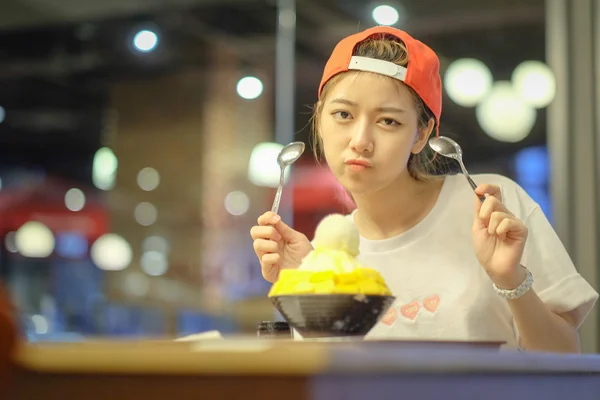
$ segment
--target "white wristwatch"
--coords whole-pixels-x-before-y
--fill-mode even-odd
[[[531,289],[534,282],[533,274],[525,267],[521,266],[525,270],[526,276],[524,280],[517,288],[513,289],[502,289],[498,288],[494,283],[493,285],[494,291],[502,297],[508,300],[514,300],[519,298]]]

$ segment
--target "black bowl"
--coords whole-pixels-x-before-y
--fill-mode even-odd
[[[364,337],[386,313],[395,300],[394,296],[341,294],[307,294],[303,295],[284,295],[271,297],[271,301],[287,322],[305,338],[352,337]]]

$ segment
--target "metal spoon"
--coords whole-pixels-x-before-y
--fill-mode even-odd
[[[279,208],[282,192],[284,184],[284,177],[285,169],[290,165],[297,161],[303,153],[305,149],[305,144],[302,142],[293,142],[283,147],[278,155],[277,162],[281,169],[279,185],[276,194],[272,207],[271,212],[277,213]]]
[[[465,167],[462,158],[463,153],[462,149],[458,143],[452,139],[444,136],[440,136],[429,139],[429,145],[434,151],[443,156],[457,160],[459,163],[464,176],[465,176],[474,191],[477,187],[477,186],[470,176]],[[481,201],[485,201],[486,196],[478,196]]]

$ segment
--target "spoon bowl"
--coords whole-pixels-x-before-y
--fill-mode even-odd
[[[446,157],[451,158],[458,160],[460,158],[462,159],[463,152],[461,146],[457,142],[450,138],[443,136],[438,137],[434,137],[429,140],[429,146],[436,152],[441,155]]]
[[[477,189],[477,186],[470,176],[465,167],[463,161],[463,152],[461,146],[457,142],[450,138],[443,136],[439,136],[430,139],[428,143],[432,150],[441,155],[458,161],[463,174],[467,179],[473,190]],[[478,196],[481,202],[485,201],[485,196]]]
[[[302,142],[293,142],[285,146],[284,146],[278,155],[277,162],[280,168],[284,168],[292,164],[300,158],[303,153],[305,149],[305,144]]]
[[[277,214],[279,207],[284,183],[285,169],[299,159],[305,150],[305,144],[302,142],[292,142],[282,148],[277,158],[277,162],[280,167],[280,179],[276,194],[271,211]]]

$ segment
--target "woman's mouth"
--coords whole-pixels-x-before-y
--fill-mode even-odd
[[[373,167],[369,161],[358,159],[353,159],[345,161],[345,163],[349,169],[356,172],[364,171],[365,169]]]

